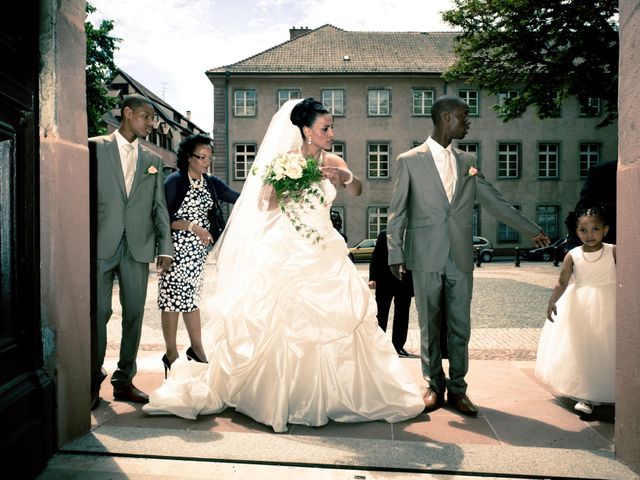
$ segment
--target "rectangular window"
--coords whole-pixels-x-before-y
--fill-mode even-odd
[[[331,90],[322,90],[322,102],[326,109],[334,116],[344,116],[346,107],[345,102],[345,94],[344,90],[339,89]]]
[[[520,91],[515,89],[511,89],[497,94],[497,104],[494,108],[497,112],[499,116],[505,115],[508,107],[511,107],[511,105],[516,98],[520,96]],[[520,108],[517,110],[521,113],[523,113],[522,109]]]
[[[413,116],[429,116],[431,113],[431,109],[435,100],[435,91],[431,89],[412,89],[412,112]]]
[[[376,90],[369,90],[368,95],[368,116],[390,116],[390,90],[386,89],[378,89]]]
[[[596,143],[581,143],[580,146],[579,173],[582,178],[586,177],[589,169],[592,166],[599,163],[600,159],[600,144]]]
[[[553,240],[559,236],[559,206],[538,206],[536,214],[537,222],[545,233]]]
[[[459,96],[468,104],[469,108],[469,116],[479,116],[479,94],[478,90],[459,90]]]
[[[257,152],[257,144],[236,144],[234,148],[234,176],[236,180],[246,179],[249,174]]]
[[[580,107],[580,116],[601,116],[601,99],[598,97],[588,97],[587,102],[581,102]]]
[[[298,99],[302,98],[301,93],[299,89],[279,89],[278,92],[278,108],[282,107],[283,104],[292,99]]]
[[[520,147],[518,143],[499,143],[498,148],[498,178],[508,179],[509,178],[519,178]]]
[[[256,98],[256,90],[234,90],[234,116],[255,116],[257,103]]]
[[[517,243],[519,240],[519,236],[518,232],[502,222],[498,221],[498,234],[497,238],[498,242],[509,243]],[[513,205],[516,209],[520,210],[520,205]]]
[[[334,141],[333,143],[332,141],[331,149],[328,150],[329,152],[334,154],[340,157],[344,160],[346,161],[345,159],[345,155],[346,151],[345,144],[344,142],[338,142]]]
[[[381,230],[385,230],[387,228],[388,210],[388,206],[369,206],[368,209],[368,238],[376,239]]]
[[[555,143],[541,143],[538,147],[538,177],[542,179],[555,179],[559,177],[558,166],[559,168],[559,144]]]
[[[471,154],[475,156],[476,162],[476,168],[480,169],[479,147],[479,143],[475,142],[458,142],[458,148],[461,150]]]
[[[368,172],[368,178],[372,179],[383,178],[389,178],[390,156],[390,143],[368,143],[368,160],[367,164]]]
[[[509,90],[502,92],[498,93],[497,96],[498,106],[500,107],[504,106],[507,101],[510,100],[514,99],[519,96],[520,93],[519,90]]]

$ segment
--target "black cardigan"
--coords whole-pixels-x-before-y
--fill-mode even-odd
[[[182,219],[175,216],[183,202],[190,185],[187,169],[174,172],[166,177],[164,183],[166,200],[171,222]],[[216,199],[232,204],[236,202],[240,194],[234,190],[222,180],[215,176],[204,174],[205,182],[205,187],[214,200],[213,206],[208,213],[208,217],[210,225],[214,225],[214,220],[215,210],[218,204]]]

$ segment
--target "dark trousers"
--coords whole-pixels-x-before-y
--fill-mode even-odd
[[[380,328],[384,331],[386,331],[391,303],[393,299],[394,309],[394,314],[392,336],[392,343],[396,349],[403,348],[407,338],[410,305],[412,296],[401,288],[397,288],[385,286],[378,284],[376,288],[375,296],[378,310],[377,317]]]

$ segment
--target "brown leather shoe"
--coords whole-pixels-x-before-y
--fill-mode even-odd
[[[444,395],[430,388],[428,388],[424,394],[423,399],[425,406],[425,411],[429,412],[437,409],[441,407],[444,403]]]
[[[448,392],[447,399],[447,403],[456,410],[464,415],[475,416],[478,414],[478,408],[474,405],[466,394],[467,393],[456,393]]]
[[[122,385],[114,386],[113,395],[114,393],[114,399],[117,400],[129,401],[135,403],[147,404],[149,401],[148,395],[137,388],[132,384]]]

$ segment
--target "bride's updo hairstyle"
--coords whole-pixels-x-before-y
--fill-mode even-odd
[[[319,115],[329,114],[329,112],[322,103],[311,97],[309,97],[295,105],[290,115],[291,122],[300,129],[303,139],[305,138],[302,130],[304,126],[311,127]]]

